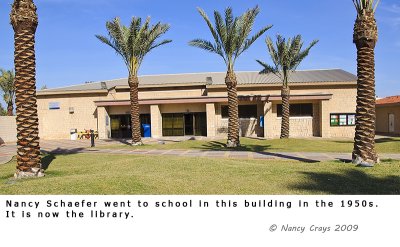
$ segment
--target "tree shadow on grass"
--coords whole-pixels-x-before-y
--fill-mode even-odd
[[[43,157],[41,161],[42,161],[42,169],[47,170],[52,162],[53,162],[54,159],[56,159],[55,155],[51,154],[47,154],[44,156]]]
[[[55,148],[57,149],[47,150],[43,150],[44,153],[49,154],[54,154],[52,155],[59,154],[73,154],[84,153],[84,151],[87,152],[91,152],[89,151],[95,152],[99,150],[91,150],[84,148],[73,148],[69,149],[59,148]]]
[[[284,154],[271,152],[266,151],[266,150],[271,149],[271,145],[245,145],[235,148],[227,148],[225,143],[220,142],[216,141],[212,141],[205,144],[204,143],[200,149],[204,150],[213,151],[235,151],[239,152],[242,151],[254,152],[262,155],[276,157],[288,160],[292,160],[304,162],[309,163],[315,163],[319,162],[318,160],[314,160],[300,157],[288,154]]]
[[[310,192],[340,195],[344,194],[349,195],[396,195],[400,194],[400,176],[389,176],[382,178],[378,178],[370,175],[360,170],[351,170],[341,174],[308,172],[302,172],[302,174],[306,175],[308,182],[289,186],[293,189],[309,191]]]
[[[228,148],[225,143],[217,141],[210,141],[200,147],[200,149],[204,150],[215,151],[244,151],[261,152],[271,147],[271,145],[243,145],[239,147],[233,148]]]
[[[379,143],[394,142],[400,142],[400,139],[392,138],[386,137],[388,138],[379,138],[375,140],[375,143]]]

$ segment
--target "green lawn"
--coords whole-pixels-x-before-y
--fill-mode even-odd
[[[241,142],[242,146],[234,150],[247,151],[252,151],[261,152],[259,151],[282,152],[332,152],[351,153],[353,148],[353,141],[351,140],[314,139],[290,139],[282,140],[278,139],[268,140],[263,140],[248,138],[241,138]],[[194,140],[188,141],[169,143],[164,145],[158,144],[145,145],[140,147],[133,147],[127,144],[100,146],[95,148],[104,149],[191,149],[214,150],[233,150],[225,148],[225,140],[211,141],[205,141]],[[389,137],[376,140],[376,148],[379,153],[400,153],[400,138],[395,138]]]
[[[400,194],[400,161],[386,161],[373,168],[367,169],[357,168],[353,165],[339,162],[307,163],[287,161],[246,160],[172,157],[163,156],[161,162],[160,157],[87,154],[76,154],[70,155],[46,156],[43,163],[49,166],[46,172],[47,176],[41,179],[19,180],[10,179],[14,173],[15,161],[0,166],[0,194],[355,194]]]

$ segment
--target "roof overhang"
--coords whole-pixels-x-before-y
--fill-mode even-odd
[[[357,85],[357,81],[349,81],[345,82],[317,82],[297,83],[290,83],[290,87],[307,86],[318,86],[316,87],[325,86],[337,86],[350,85],[355,86]],[[282,83],[256,83],[250,84],[243,83],[245,84],[238,84],[237,87],[240,88],[257,88],[264,87],[268,88],[273,87],[282,87]],[[213,89],[214,88],[226,88],[226,84],[207,84],[207,88]]]
[[[100,90],[80,90],[62,91],[49,91],[45,90],[37,91],[37,96],[42,96],[59,95],[63,95],[88,94],[107,94],[109,90],[103,89]]]
[[[204,96],[200,96],[201,97],[179,98],[150,99],[143,99],[139,100],[139,105],[148,105],[171,104],[179,104],[210,103],[224,103],[228,102],[228,97],[218,97]],[[282,101],[281,95],[246,95],[244,96],[238,96],[239,101],[257,102]],[[332,98],[332,94],[305,94],[303,95],[291,95],[290,98],[292,100],[329,100]],[[100,107],[111,106],[130,106],[130,100],[104,100],[102,101],[95,101],[95,105]]]
[[[140,84],[139,82],[139,88],[159,88],[178,87],[203,87],[207,85],[207,83],[201,82],[197,83],[179,83],[161,84]],[[115,86],[115,89],[130,89],[129,85],[124,85],[122,86]]]
[[[380,108],[383,107],[387,107],[400,106],[400,102],[395,102],[397,103],[390,103],[380,104],[376,104],[376,107]]]

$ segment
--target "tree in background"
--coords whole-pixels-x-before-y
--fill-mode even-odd
[[[38,177],[44,176],[43,170],[41,166],[37,109],[36,86],[35,34],[38,23],[38,18],[35,5],[32,0],[15,0],[13,4],[10,17],[14,32],[15,53],[14,55],[15,77],[15,90],[17,134],[17,170],[15,174],[15,178]]]
[[[15,76],[13,71],[12,70],[8,70],[0,69],[0,74],[1,72],[0,79],[0,88],[3,92],[3,98],[5,102],[7,105],[7,115],[9,116],[13,116],[15,92],[14,81]]]
[[[374,14],[379,2],[374,0],[353,0],[357,11],[357,16],[354,27],[353,40],[357,48],[357,96],[356,119],[355,142],[352,156],[354,164],[362,166],[372,166],[379,161],[375,148],[375,119],[376,121],[375,108],[376,101],[375,94],[375,56],[374,51],[378,38],[378,30]]]
[[[0,102],[0,116],[7,116],[7,110],[3,108],[2,104]]]
[[[228,114],[229,118],[228,123],[228,134],[227,147],[235,147],[240,146],[239,131],[238,101],[237,92],[237,79],[234,70],[234,66],[236,61],[242,53],[249,49],[252,44],[272,26],[268,26],[264,27],[253,36],[249,37],[254,25],[255,20],[260,11],[258,5],[255,8],[247,10],[244,14],[235,18],[231,7],[226,8],[224,19],[218,11],[214,11],[215,26],[213,25],[204,10],[198,7],[198,11],[205,21],[213,37],[213,41],[210,41],[202,39],[195,39],[189,42],[189,45],[200,48],[218,55],[222,57],[227,67],[227,73],[225,79],[225,83],[227,87],[228,97]]]
[[[158,41],[171,27],[167,24],[163,24],[159,22],[154,25],[150,25],[150,17],[148,17],[143,24],[141,18],[133,17],[129,27],[122,25],[119,18],[116,18],[106,23],[106,27],[108,31],[108,37],[97,35],[96,36],[100,41],[108,45],[116,51],[123,59],[128,69],[129,74],[128,81],[130,88],[131,117],[132,135],[132,145],[142,145],[141,136],[138,91],[139,82],[138,75],[138,71],[146,55],[155,48],[173,41],[167,40]]]
[[[282,81],[281,98],[282,96],[282,117],[281,132],[280,139],[289,138],[290,101],[290,93],[289,82],[291,73],[293,73],[304,59],[308,56],[310,50],[314,45],[318,43],[318,40],[314,40],[306,49],[302,50],[303,44],[301,34],[287,40],[280,35],[277,35],[277,40],[274,46],[274,44],[270,37],[267,37],[266,42],[269,54],[274,65],[272,66],[265,63],[259,60],[256,61],[265,68],[259,74],[265,74],[272,73],[279,77]]]

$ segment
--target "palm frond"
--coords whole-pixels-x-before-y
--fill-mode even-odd
[[[279,73],[279,70],[275,67],[271,66],[266,63],[259,60],[256,60],[260,65],[264,67],[264,69],[259,72],[259,74],[263,74],[274,73],[274,74]]]
[[[97,35],[96,36],[100,41],[113,48],[123,59],[130,73],[136,74],[145,56],[154,49],[162,45],[172,42],[171,40],[166,40],[158,41],[158,39],[168,31],[170,27],[168,24],[163,24],[159,22],[154,25],[150,25],[151,18],[148,16],[142,24],[142,19],[137,17],[133,17],[129,26],[129,27],[122,25],[119,18],[116,18],[111,21],[106,23],[106,27],[109,33],[108,37]]]
[[[376,12],[377,7],[379,4],[380,0],[353,0],[353,3],[357,11],[358,16],[361,16],[364,12],[365,11],[370,11],[374,13]]]
[[[220,55],[224,60],[225,62],[226,60],[225,55],[221,47],[218,46],[209,41],[201,39],[195,39],[189,42],[189,44],[190,46],[197,47],[210,52],[213,53]]]
[[[258,60],[256,61],[263,66],[263,70],[260,71],[261,74],[272,72],[280,78],[284,84],[288,83],[291,73],[296,70],[299,65],[308,55],[311,48],[318,43],[318,40],[313,40],[310,44],[306,49],[302,50],[303,44],[301,35],[298,35],[292,38],[287,39],[280,35],[277,35],[275,44],[270,37],[267,37],[266,42],[269,54],[273,63],[273,66],[267,64]]]
[[[198,7],[197,9],[200,14],[203,18],[207,24],[211,33],[212,33],[212,35],[216,43],[218,43],[219,37],[214,27],[209,18],[203,9],[202,9]]]
[[[260,37],[267,31],[271,28],[272,28],[272,25],[268,25],[270,26],[267,26],[262,29],[250,38],[246,40],[241,48],[238,52],[238,55],[236,56],[239,56],[245,51],[250,48],[251,45]]]
[[[252,36],[249,37],[254,25],[255,20],[259,12],[259,8],[257,5],[255,8],[248,10],[242,15],[238,17],[234,17],[232,8],[229,7],[225,9],[224,17],[219,11],[214,11],[214,17],[215,25],[213,25],[203,10],[198,8],[199,12],[208,25],[214,39],[214,42],[207,41],[202,39],[199,39],[189,42],[189,45],[194,46],[219,55],[223,58],[229,70],[233,70],[236,59],[245,51],[272,26],[265,27]]]

